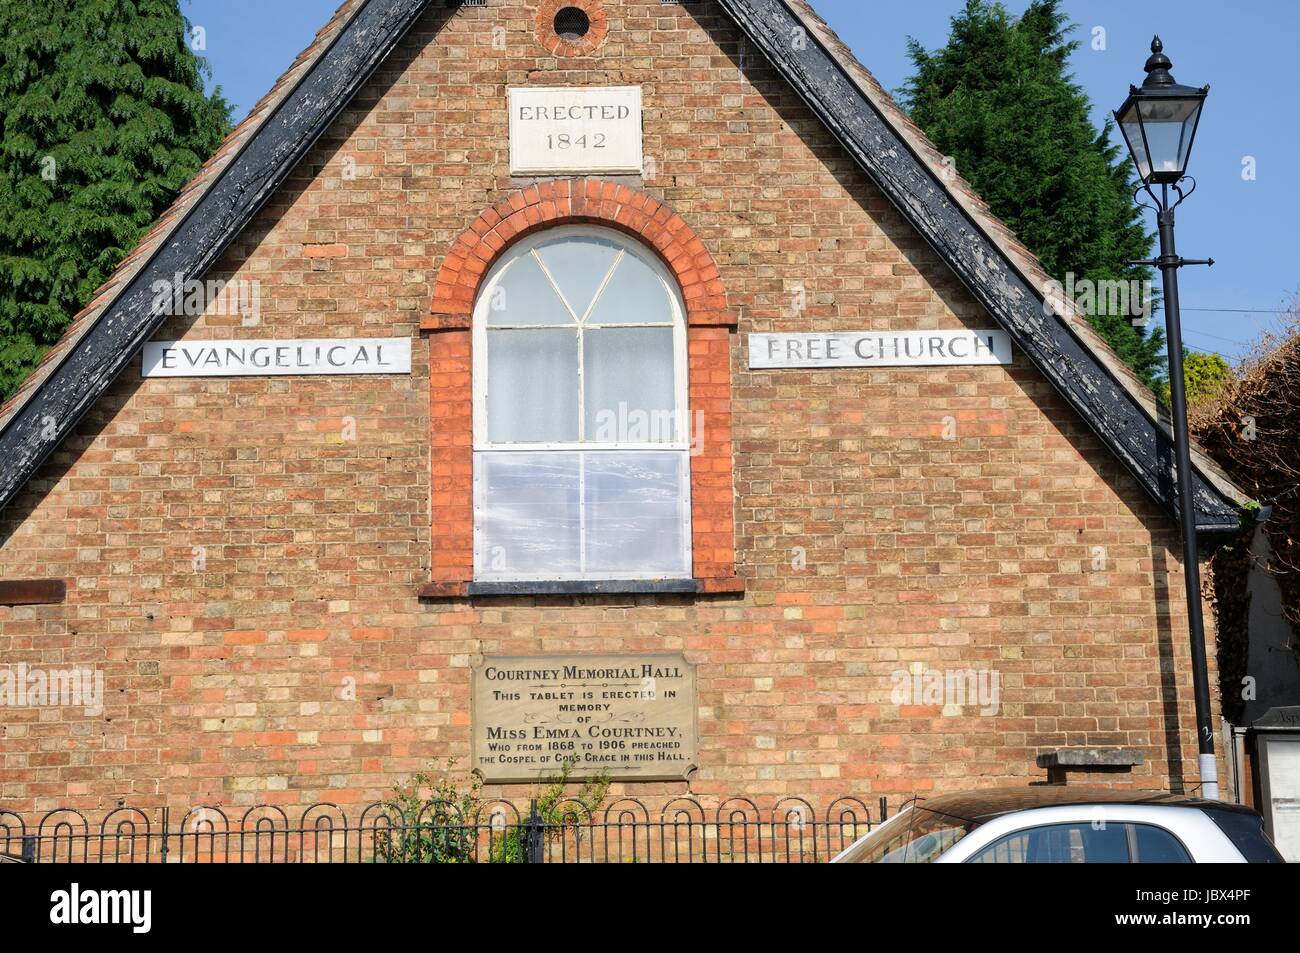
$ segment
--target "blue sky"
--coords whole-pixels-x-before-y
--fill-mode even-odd
[[[1182,0],[1177,4],[1108,0],[1065,0],[1081,44],[1072,61],[1077,80],[1093,100],[1097,124],[1122,101],[1130,83],[1139,83],[1152,34],[1160,32],[1180,83],[1213,86],[1198,134],[1190,172],[1198,179],[1198,191],[1178,212],[1178,252],[1190,258],[1216,258],[1215,268],[1183,268],[1180,278],[1186,344],[1236,358],[1267,328],[1276,325],[1275,310],[1300,284],[1300,244],[1294,236],[1300,217],[1300,183],[1294,175],[1300,148],[1300,118],[1293,76],[1296,38],[1300,38],[1300,4],[1292,0],[1261,0],[1240,6],[1216,0]],[[263,95],[333,13],[340,0],[186,0],[182,7],[195,25],[204,27],[213,83],[221,85],[240,118]],[[905,40],[912,35],[930,50],[946,43],[949,18],[964,5],[958,0],[812,0],[815,6],[887,89],[897,89],[910,73]],[[1242,175],[1245,157],[1254,157],[1255,178],[1247,181]],[[1029,0],[1003,0],[1013,14],[1022,11]],[[1099,30],[1104,31],[1104,49],[1092,49]]]

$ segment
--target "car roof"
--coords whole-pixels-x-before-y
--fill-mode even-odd
[[[1093,788],[1046,784],[1012,789],[989,789],[917,799],[909,805],[979,825],[1009,813],[1049,807],[1084,806],[1116,804],[1184,808],[1212,808],[1218,810],[1253,813],[1248,807],[1189,795],[1152,791]]]

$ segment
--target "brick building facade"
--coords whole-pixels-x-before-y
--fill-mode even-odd
[[[105,676],[102,714],[66,706],[5,709],[0,718],[0,799],[5,807],[369,802],[433,760],[470,758],[470,667],[477,656],[683,652],[698,672],[698,768],[687,782],[618,783],[614,791],[649,798],[676,794],[878,798],[1044,779],[1036,755],[1072,745],[1138,748],[1137,784],[1178,789],[1195,771],[1196,744],[1176,524],[1105,426],[1115,406],[1155,419],[1154,406],[1077,314],[1041,317],[1088,359],[1043,361],[1021,334],[1010,366],[750,369],[745,339],[764,332],[956,330],[997,326],[997,274],[971,279],[931,237],[804,93],[760,32],[776,3],[789,14],[790,55],[823,56],[934,178],[928,193],[969,218],[1003,264],[1040,290],[1043,275],[802,3],[629,0],[579,2],[597,28],[579,42],[552,36],[553,4],[493,0],[484,7],[350,0],[4,410],[3,427],[32,441],[1,514],[0,579],[65,579],[63,602],[0,608],[0,662],[32,668],[91,666]],[[474,592],[470,323],[483,274],[521,237],[574,222],[611,228],[652,248],[676,278],[685,304],[690,408],[704,417],[703,441],[690,462],[691,585],[674,590]],[[207,270],[196,275],[258,284],[261,312],[169,317],[146,331],[153,341],[408,337],[414,344],[410,375],[147,378],[135,347],[124,369],[67,379],[86,411],[55,418],[50,446],[28,427],[119,308],[133,308],[130,292],[252,154],[281,129],[305,83],[349,62],[359,82]],[[524,86],[642,87],[645,174],[513,178],[508,160],[506,89]],[[997,711],[897,701],[898,672],[996,671]],[[1060,383],[1085,365],[1108,382],[1089,411]],[[366,18],[393,43],[375,65],[346,55],[381,41],[358,31]],[[1242,499],[1205,463],[1204,486],[1238,505]],[[1129,441],[1159,443],[1155,424]]]

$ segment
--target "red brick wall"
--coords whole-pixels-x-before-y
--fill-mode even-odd
[[[468,757],[469,661],[478,653],[684,651],[698,666],[701,767],[688,789],[698,795],[871,797],[1041,779],[1036,753],[1068,744],[1122,744],[1144,750],[1138,782],[1161,785],[1194,775],[1195,742],[1175,530],[1022,356],[1010,367],[748,371],[742,335],[762,331],[989,327],[993,323],[753,50],[737,69],[737,34],[709,1],[684,6],[604,0],[609,35],[591,56],[554,58],[534,36],[534,8],[504,0],[487,7],[431,12],[221,263],[218,275],[261,281],[261,322],[216,315],[172,321],[159,338],[409,336],[417,342],[411,377],[140,380],[137,361],[3,517],[2,578],[67,577],[66,605],[0,609],[0,661],[97,667],[107,678],[106,711],[96,718],[68,708],[0,710],[0,799],[10,809],[54,805],[361,802],[435,759]],[[465,566],[436,545],[430,522],[463,532],[468,513],[445,490],[464,475],[457,442],[467,438],[456,375],[467,373],[468,333],[451,329],[418,341],[440,269],[456,241],[485,210],[528,184],[507,173],[505,87],[521,84],[643,84],[651,175],[624,182],[670,207],[696,234],[716,265],[740,334],[697,327],[690,348],[730,354],[730,384],[692,377],[692,403],[729,402],[732,428],[705,451],[733,443],[735,569],[747,582],[744,595],[419,600],[420,586]],[[891,674],[910,665],[999,671],[1001,711],[989,717],[891,701]],[[726,551],[724,527],[696,524],[698,552]],[[634,787],[637,796],[686,792],[685,783]],[[445,354],[444,375],[430,377],[429,352]]]
[[[433,553],[430,587],[424,591],[430,595],[463,595],[473,574],[473,507],[472,332],[468,326],[449,326],[429,335],[432,500],[431,505]]]

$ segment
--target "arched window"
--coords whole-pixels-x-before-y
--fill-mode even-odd
[[[565,226],[545,231],[513,246],[489,271],[476,302],[474,320],[474,578],[487,581],[689,578],[691,574],[690,491],[690,429],[688,423],[684,307],[674,278],[651,251],[612,229]]]

